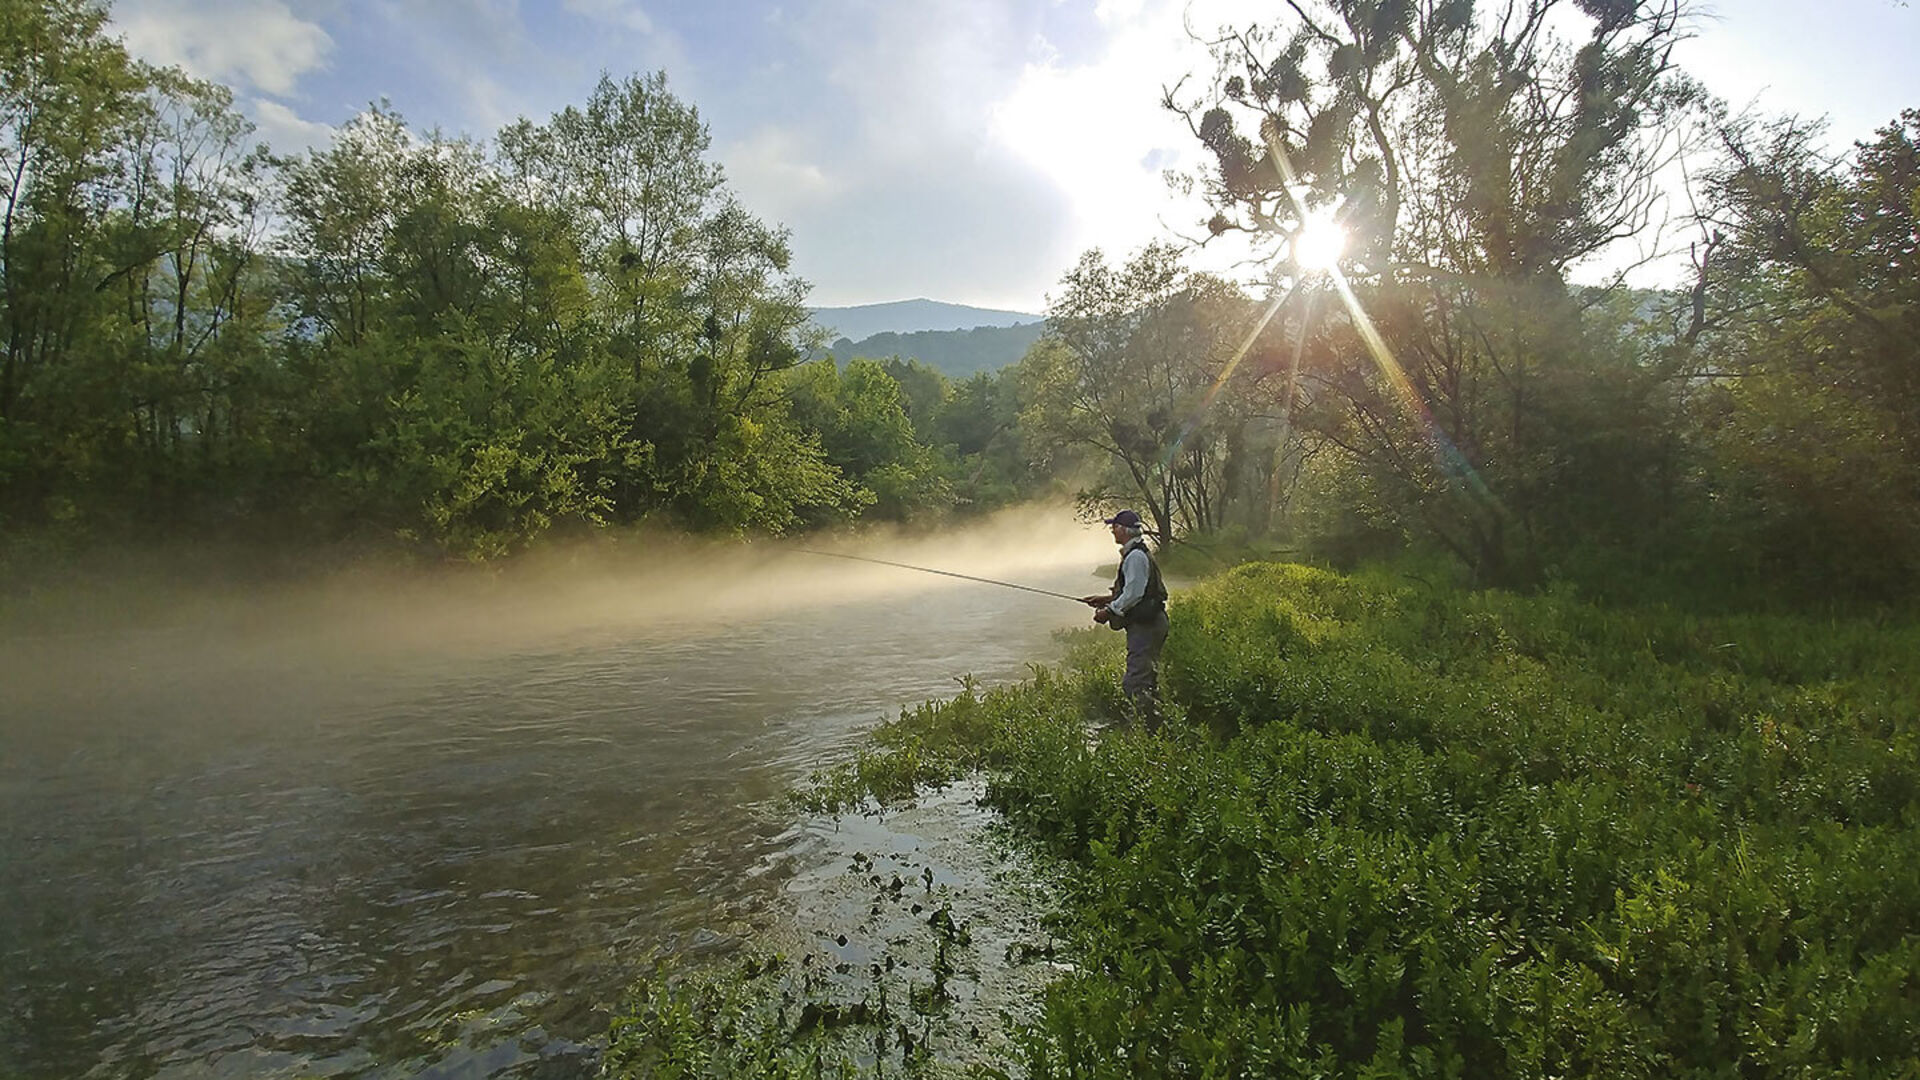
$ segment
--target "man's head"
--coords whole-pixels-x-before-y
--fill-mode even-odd
[[[1116,543],[1124,543],[1130,539],[1139,537],[1145,529],[1142,520],[1136,512],[1130,509],[1124,509],[1103,521],[1111,527],[1112,534]]]

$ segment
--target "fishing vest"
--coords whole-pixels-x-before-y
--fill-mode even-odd
[[[1110,620],[1109,625],[1116,629],[1120,629],[1137,618],[1151,618],[1165,611],[1168,594],[1163,582],[1160,570],[1143,540],[1134,539],[1122,548],[1120,565],[1113,587],[1113,594],[1117,597],[1124,588],[1125,578],[1124,566],[1127,555],[1137,546],[1147,555],[1149,566],[1148,579],[1141,599],[1127,611]]]

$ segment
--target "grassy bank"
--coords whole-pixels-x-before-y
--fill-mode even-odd
[[[874,748],[812,792],[822,805],[892,798],[976,769],[990,777],[989,798],[1012,825],[1059,859],[1073,969],[1053,982],[1009,1072],[1040,1077],[1226,1076],[1739,1077],[1920,1076],[1920,737],[1920,624],[1907,620],[1718,615],[1591,606],[1571,597],[1469,593],[1273,564],[1237,568],[1178,598],[1164,677],[1172,718],[1161,735],[1114,729],[1089,740],[1086,723],[1117,714],[1117,635],[1090,638],[1058,672],[910,711],[878,733]],[[699,1013],[652,997],[627,1016],[609,1062],[630,1072],[667,1074],[738,1008]],[[807,1057],[780,1010],[766,1011],[764,1046],[800,1074],[832,1070],[828,1057]],[[843,1067],[869,1071],[886,1060],[853,1055]]]

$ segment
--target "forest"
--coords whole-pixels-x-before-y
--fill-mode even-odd
[[[784,231],[757,218],[728,191],[697,110],[669,92],[663,73],[602,81],[584,105],[510,126],[485,142],[413,131],[395,108],[376,104],[346,125],[330,147],[285,159],[256,146],[227,89],[136,62],[108,32],[104,10],[80,0],[8,6],[0,87],[5,188],[0,325],[0,528],[15,559],[131,537],[237,535],[265,542],[352,543],[478,561],[519,552],[549,532],[651,523],[683,530],[772,534],[872,517],[895,519],[1028,494],[1037,484],[1007,436],[1015,404],[991,377],[954,386],[923,370],[914,401],[874,362],[802,363],[823,341],[809,322]]]
[[[1006,327],[980,326],[968,330],[920,331],[905,333],[883,332],[855,341],[843,338],[835,341],[827,352],[837,359],[847,360],[874,356],[911,358],[934,368],[951,378],[965,378],[981,372],[992,373],[1016,361],[1039,339],[1045,328],[1045,322],[1030,322]]]
[[[1910,593],[1920,561],[1920,422],[1915,408],[1920,113],[1908,110],[1840,158],[1825,154],[1816,123],[1729,111],[1668,59],[1688,12],[1678,3],[1581,3],[1589,36],[1570,45],[1537,18],[1492,23],[1471,4],[1337,3],[1218,39],[1219,68],[1164,92],[1213,163],[1193,179],[1217,210],[1209,230],[1267,243],[1270,277],[1260,289],[1196,271],[1171,241],[1121,255],[1089,250],[1049,296],[1045,334],[1016,366],[956,381],[897,355],[806,363],[823,348],[784,233],[730,193],[696,107],[673,96],[664,73],[604,78],[585,103],[478,138],[415,131],[385,102],[364,110],[327,147],[284,158],[257,146],[228,89],[132,59],[86,0],[10,4],[0,43],[0,556],[18,562],[126,537],[222,535],[311,544],[349,540],[436,557],[485,561],[524,549],[546,535],[649,523],[707,533],[774,534],[870,519],[929,519],[1048,493],[1140,507],[1170,540],[1230,537],[1344,565],[1407,553],[1436,553],[1477,583],[1656,578],[1866,599]],[[1692,212],[1664,232],[1690,254],[1691,281],[1654,291],[1591,270],[1595,256],[1647,237],[1682,164]],[[1333,274],[1297,266],[1287,242],[1318,218],[1337,219],[1350,241]]]

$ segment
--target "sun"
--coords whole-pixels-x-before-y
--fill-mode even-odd
[[[1293,258],[1301,269],[1316,273],[1334,270],[1343,254],[1348,240],[1346,230],[1329,217],[1315,216],[1307,218],[1294,234],[1291,241]]]

